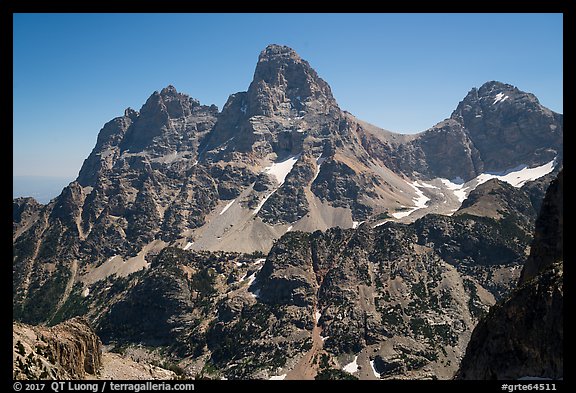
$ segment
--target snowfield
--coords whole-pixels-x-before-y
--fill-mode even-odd
[[[475,178],[480,182],[477,184],[481,184],[493,178],[495,178],[508,183],[517,188],[522,186],[529,181],[535,180],[553,171],[556,159],[555,159],[545,164],[537,167],[531,168],[524,164],[518,166],[503,172],[484,173]]]
[[[407,183],[410,185],[416,190],[417,198],[413,199],[415,206],[408,210],[394,213],[390,214],[394,217],[398,219],[408,216],[415,211],[420,209],[426,207],[427,203],[431,198],[426,197],[423,193],[418,187],[423,187],[417,182]]]
[[[467,191],[469,187],[464,187],[464,185],[463,181],[462,182],[458,182],[458,180],[463,180],[458,177],[452,181],[445,179],[441,178],[440,180],[448,189],[453,191],[454,194],[457,198],[459,202],[463,202],[466,199],[467,195]]]
[[[518,188],[523,186],[526,182],[535,180],[553,171],[557,159],[555,159],[545,164],[534,168],[528,168],[527,164],[522,164],[516,167],[500,172],[486,172],[479,175],[475,178],[465,183],[459,176],[451,181],[447,179],[439,178],[440,181],[445,185],[447,189],[451,190],[461,203],[463,202],[471,191],[479,185],[484,183],[489,180],[494,178],[508,183],[513,186]]]
[[[269,167],[265,168],[263,171],[275,177],[280,186],[283,184],[287,175],[288,175],[299,158],[301,154],[297,154],[299,155],[292,156],[281,162],[274,163]]]
[[[311,183],[313,183],[316,179],[320,172],[320,170],[321,166],[326,159],[322,157],[322,152],[319,157],[316,160],[317,164],[316,171]]]
[[[509,98],[509,96],[507,96],[502,93],[498,93],[492,105],[494,105],[499,102],[502,102]]]
[[[387,222],[391,220],[388,219],[384,220],[384,221],[373,226],[373,228],[375,228],[383,225]]]
[[[186,246],[182,249],[184,250],[188,250],[193,244],[193,242],[187,242]]]
[[[264,197],[252,214],[255,215],[258,213],[265,203],[283,184],[287,175],[289,174],[292,169],[294,165],[300,157],[300,153],[299,155],[292,156],[283,161],[276,163],[274,163],[270,166],[265,168],[263,172],[274,176],[278,183],[278,185],[271,193]]]
[[[220,215],[224,214],[234,203],[236,199],[233,200],[225,206],[221,212],[220,211]]]
[[[271,193],[264,197],[252,214],[255,215],[256,215],[263,206],[268,199],[273,195],[276,190],[276,189],[271,192]]]
[[[358,364],[357,362],[358,356],[356,355],[353,361],[343,367],[343,371],[345,371],[349,373],[354,373],[358,371]]]
[[[373,373],[375,377],[380,378],[380,373],[378,373],[375,369],[374,364],[374,360],[371,360],[370,363]]]

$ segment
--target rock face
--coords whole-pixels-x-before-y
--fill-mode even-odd
[[[192,377],[261,378],[286,371],[287,378],[342,377],[342,366],[357,356],[363,370],[355,376],[376,379],[372,366],[384,377],[451,378],[473,326],[488,306],[507,295],[515,283],[532,237],[535,216],[550,178],[562,165],[563,117],[541,106],[533,95],[498,82],[489,82],[467,94],[450,118],[417,135],[395,134],[364,122],[339,108],[327,83],[293,49],[273,44],[261,51],[249,89],[231,95],[220,113],[215,106],[207,106],[169,86],[151,95],[138,112],[130,108],[101,128],[95,147],[72,182],[46,206],[26,197],[13,200],[13,315],[18,322],[55,324],[77,315],[87,316],[107,343],[144,345],[159,348],[185,364]]]
[[[535,235],[530,255],[523,269],[519,286],[507,299],[491,308],[489,314],[479,322],[474,331],[457,375],[458,379],[516,379],[524,377],[534,377],[554,379],[563,379],[563,242],[562,238],[563,218],[563,171],[549,187],[537,221]]]
[[[27,229],[38,219],[39,213],[42,208],[42,205],[38,203],[35,199],[28,197],[26,198],[16,198],[13,202],[13,231],[14,237],[17,237]]]
[[[538,100],[534,95],[524,92],[513,86],[499,82],[494,81],[483,84],[479,89],[472,89],[450,117],[459,122],[465,128],[470,139],[480,154],[483,166],[477,170],[487,172],[498,171],[502,168],[511,168],[521,164],[540,165],[553,159],[562,152],[563,134],[562,136],[563,120],[562,116],[541,106]]]
[[[563,261],[563,171],[561,171],[555,180],[550,184],[541,208],[541,212],[537,219],[533,243],[532,243],[530,255],[525,264],[520,277],[519,286],[531,280],[541,272],[552,262]]]
[[[49,328],[38,326],[32,326],[19,323],[13,323],[13,379],[82,379],[89,374],[96,374],[101,366],[101,341],[85,319],[81,318],[75,318]]]

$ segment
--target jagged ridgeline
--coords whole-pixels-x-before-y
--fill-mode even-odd
[[[80,315],[88,319],[105,345],[124,353],[135,347],[170,360],[186,377],[303,379],[322,378],[453,378],[475,325],[495,302],[506,297],[516,284],[532,240],[535,223],[547,187],[563,165],[563,117],[542,106],[534,95],[507,84],[492,81],[470,91],[449,118],[416,135],[402,135],[373,126],[340,109],[327,83],[292,48],[271,44],[260,54],[249,90],[231,95],[223,109],[203,104],[170,86],[152,94],[138,112],[130,108],[101,128],[95,147],[72,182],[46,206],[26,197],[13,200],[13,318],[22,323],[52,325]]]

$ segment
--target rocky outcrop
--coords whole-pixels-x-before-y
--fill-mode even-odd
[[[262,302],[275,305],[283,305],[290,304],[299,307],[313,306],[316,291],[318,290],[315,273],[312,267],[312,258],[308,244],[308,234],[300,232],[294,232],[288,234],[273,247],[263,267],[258,276],[258,281],[255,287]]]
[[[547,192],[541,207],[541,212],[536,222],[534,237],[531,249],[530,255],[525,264],[520,277],[519,285],[526,283],[535,277],[546,268],[551,263],[563,260],[563,171],[561,171],[550,185]]]
[[[304,216],[309,212],[309,203],[305,193],[307,187],[313,179],[314,173],[317,165],[312,157],[307,156],[296,162],[292,170],[281,187],[269,197],[258,214],[265,222],[274,224],[277,223],[294,223]]]
[[[96,375],[102,364],[101,355],[102,346],[100,340],[87,321],[82,318],[75,318],[51,327],[34,326],[17,323],[13,323],[13,379],[83,379],[89,374]]]
[[[563,379],[563,239],[562,235],[563,211],[563,170],[549,187],[536,224],[535,236],[530,255],[524,267],[518,288],[505,300],[491,308],[489,313],[475,328],[456,377],[460,379],[516,379],[524,377],[533,377],[555,379]]]
[[[42,209],[42,205],[33,198],[29,197],[27,198],[17,198],[13,200],[13,238],[18,237],[22,233],[37,220],[41,209]]]
[[[400,171],[410,175],[417,173],[431,178],[438,177],[449,179],[460,177],[466,180],[472,179],[481,172],[481,160],[480,153],[470,139],[463,125],[452,119],[447,119],[421,134],[410,142],[401,145],[397,148],[398,153],[393,152],[385,161],[392,161],[391,165],[395,165]]]
[[[530,377],[553,379],[563,379],[563,265],[561,262],[550,265],[540,274],[530,282],[517,289],[508,299],[492,307],[488,315],[478,323],[474,331],[457,375],[457,379],[478,380],[496,379],[509,380]]]

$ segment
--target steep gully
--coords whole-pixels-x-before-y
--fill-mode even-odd
[[[315,322],[312,331],[312,348],[306,353],[286,376],[285,380],[312,380],[318,374],[318,367],[323,348],[324,342],[322,339],[322,327],[320,323],[321,313],[320,313],[318,304],[323,281],[327,271],[321,269],[313,255],[313,267],[316,274],[316,278],[318,286],[313,307],[312,317]]]

